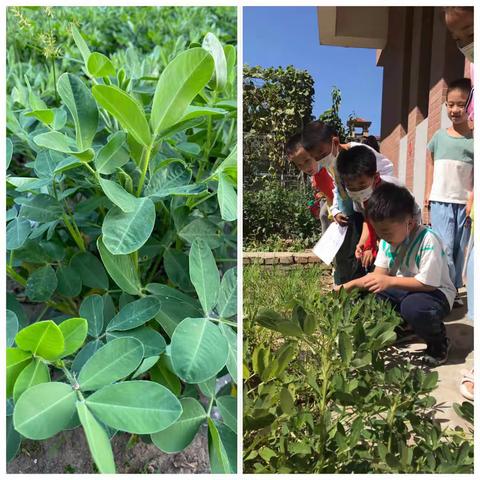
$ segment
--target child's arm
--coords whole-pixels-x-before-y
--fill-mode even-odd
[[[434,166],[433,155],[427,147],[427,156],[426,154],[427,159],[426,178],[425,201],[424,207],[428,210],[429,203],[429,199],[433,182],[434,170]]]

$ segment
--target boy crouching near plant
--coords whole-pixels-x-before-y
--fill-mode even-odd
[[[447,361],[450,344],[443,321],[451,310],[456,293],[456,290],[450,278],[447,260],[442,242],[436,234],[429,228],[420,224],[415,217],[415,200],[409,191],[404,187],[385,182],[377,187],[370,198],[365,212],[367,220],[372,224],[378,236],[381,240],[373,272],[365,276],[342,285],[347,291],[356,288],[364,289],[376,294],[378,298],[390,301],[407,324],[427,345],[424,355],[424,362],[432,366],[442,365]]]

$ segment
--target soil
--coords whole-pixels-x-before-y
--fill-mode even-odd
[[[131,435],[123,433],[117,435],[112,439],[112,443],[117,473],[173,473],[177,474],[210,473],[208,453],[208,444],[206,428],[202,427],[190,446],[182,452],[175,454],[165,454],[154,445],[139,440],[132,445],[128,445]],[[7,473],[31,474],[42,473],[58,474],[73,473],[98,473],[89,451],[82,428],[78,428],[72,431],[64,431],[50,439],[42,441],[23,440],[20,453],[14,460],[7,464]]]

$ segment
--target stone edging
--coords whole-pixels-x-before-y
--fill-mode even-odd
[[[246,265],[251,264],[274,265],[278,264],[285,265],[292,265],[299,264],[297,265],[314,264],[320,264],[323,262],[310,250],[300,252],[243,252],[243,264]]]

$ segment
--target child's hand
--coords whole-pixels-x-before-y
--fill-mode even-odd
[[[348,225],[348,217],[341,213],[339,213],[334,216],[334,221],[338,224],[342,226],[344,226]]]
[[[343,287],[344,289],[344,285],[342,284],[338,285],[334,285],[333,290],[335,292],[339,292]]]
[[[373,293],[378,293],[391,287],[391,277],[387,275],[375,273],[370,273],[363,277],[364,281],[364,287]]]
[[[361,260],[362,266],[365,268],[369,268],[372,264],[374,260],[374,258],[373,253],[371,249],[363,251],[362,259]]]
[[[355,251],[355,255],[356,259],[361,260],[363,256],[364,248],[364,246],[360,244],[357,244]]]

